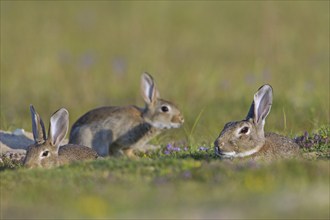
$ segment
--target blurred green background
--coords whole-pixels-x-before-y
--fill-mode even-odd
[[[193,136],[198,137],[198,142],[213,142],[227,121],[244,119],[255,91],[264,83],[270,83],[274,89],[274,99],[272,111],[267,120],[266,131],[276,131],[293,136],[306,130],[310,131],[324,124],[329,124],[329,1],[323,1],[264,1],[231,2],[227,1],[182,1],[178,2],[166,1],[157,2],[141,1],[114,2],[102,1],[1,1],[1,129],[10,130],[20,127],[31,131],[29,104],[33,104],[44,120],[48,122],[50,115],[60,107],[65,107],[69,110],[71,124],[87,111],[93,108],[105,105],[126,105],[130,104],[143,105],[139,87],[139,79],[142,72],[147,71],[153,75],[163,98],[174,101],[181,108],[186,120],[184,128],[164,134],[169,139],[185,139],[190,133],[194,123],[197,122]],[[200,120],[196,121],[197,117],[201,112]]]

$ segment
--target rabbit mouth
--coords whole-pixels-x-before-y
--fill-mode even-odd
[[[217,145],[215,148],[215,153],[216,155],[221,157],[222,158],[231,158],[235,157],[236,153],[235,151],[227,152],[222,151]]]
[[[170,127],[173,128],[180,128],[182,124],[178,123],[171,123]]]
[[[177,123],[164,124],[160,123],[152,123],[152,126],[159,129],[168,129],[177,128],[181,127],[181,124]]]
[[[218,150],[216,150],[216,154],[223,158],[241,158],[249,156],[254,154],[258,152],[260,150],[257,148],[252,149],[247,151],[239,152],[234,151],[226,152],[225,152]]]

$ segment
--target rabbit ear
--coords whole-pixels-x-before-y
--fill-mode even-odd
[[[69,123],[69,115],[68,111],[64,108],[61,108],[52,115],[50,119],[49,136],[48,138],[53,146],[58,146],[65,137],[68,131]]]
[[[46,134],[44,124],[41,118],[37,112],[35,110],[32,104],[30,106],[31,117],[32,119],[32,128],[34,139],[36,143],[43,143],[46,139]]]
[[[248,119],[252,118],[255,124],[259,124],[260,122],[265,123],[265,119],[268,115],[271,109],[272,103],[273,94],[272,93],[272,88],[270,85],[266,84],[259,88],[259,90],[255,93],[253,101],[247,116],[246,119]]]
[[[160,97],[159,92],[157,89],[152,76],[149,74],[145,72],[144,72],[141,77],[141,92],[145,102],[149,105],[153,103]]]

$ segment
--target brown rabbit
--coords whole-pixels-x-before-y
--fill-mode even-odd
[[[76,121],[72,127],[68,143],[79,144],[90,147],[96,150],[100,156],[115,155],[113,156],[124,155],[134,157],[133,149],[143,149],[148,141],[166,129],[178,128],[183,124],[184,120],[178,108],[171,102],[161,99],[152,76],[147,73],[143,73],[141,77],[141,90],[142,96],[145,102],[145,108],[140,108],[132,105],[121,107],[110,106],[94,109],[86,113]]]
[[[249,156],[255,159],[259,159],[270,160],[283,158],[292,158],[300,156],[299,147],[294,141],[286,137],[273,133],[264,133],[265,120],[269,113],[271,108],[273,95],[271,86],[266,84],[260,88],[254,96],[254,99],[247,116],[245,120],[227,123],[214,144],[216,156],[217,155],[223,158],[240,158]]]
[[[65,137],[67,133],[69,125],[69,114],[67,110],[63,108],[60,109],[53,114],[50,119],[50,123],[48,135],[48,139],[46,136],[44,124],[38,113],[37,113],[32,105],[30,105],[30,108],[32,120],[32,127],[35,144],[28,146],[27,153],[24,162],[24,166],[28,168],[34,168],[39,167],[48,168],[61,165],[67,164],[74,161],[85,160],[92,160],[97,158],[98,156],[94,150],[84,146],[80,146],[71,144],[60,146],[61,142]]]

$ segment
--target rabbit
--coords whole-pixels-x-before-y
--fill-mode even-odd
[[[273,96],[272,87],[266,83],[255,93],[253,102],[245,120],[227,123],[214,143],[215,154],[223,158],[237,158],[250,157],[253,159],[257,160],[261,159],[267,161],[271,161],[275,159],[284,159],[300,157],[299,146],[292,140],[286,137],[273,133],[264,133],[265,120],[271,109]]]
[[[134,105],[126,106],[107,106],[98,108],[91,110],[79,118],[72,127],[70,134],[69,143],[84,145],[95,149],[100,156],[126,156],[130,158],[135,158],[134,150],[138,149],[142,150],[146,148],[149,141],[166,129],[178,128],[184,123],[184,119],[180,111],[176,105],[171,102],[160,98],[159,92],[151,75],[145,72],[141,77],[141,93],[145,103],[145,108],[140,108]]]
[[[44,124],[41,118],[32,105],[30,105],[30,108],[32,120],[32,125],[33,135],[35,143],[29,146],[27,150],[26,156],[24,160],[24,166],[28,168],[35,168],[40,167],[45,168],[49,168],[70,163],[70,162],[82,160],[91,160],[99,158],[97,154],[93,149],[83,146],[69,144],[62,146],[60,146],[68,131],[69,123],[69,115],[68,111],[64,108],[62,108],[57,111],[51,116],[48,134],[48,138],[46,138],[46,134]]]

